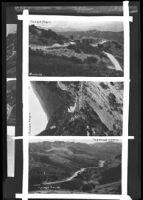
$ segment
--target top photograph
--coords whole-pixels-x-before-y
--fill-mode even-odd
[[[89,17],[89,20],[81,17],[79,21],[79,16],[72,16],[69,18],[65,16],[64,20],[55,20],[53,15],[53,20],[49,19],[50,20],[30,20],[29,25],[29,76],[47,76],[70,77],[74,76],[81,77],[120,77],[124,76],[124,30],[122,21],[102,21],[95,18],[91,20],[92,17]]]

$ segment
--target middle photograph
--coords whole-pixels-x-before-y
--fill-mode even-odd
[[[123,98],[123,82],[104,82],[82,81],[83,82],[75,81],[30,81],[29,92],[29,135],[32,136],[36,135],[39,136],[122,136]]]

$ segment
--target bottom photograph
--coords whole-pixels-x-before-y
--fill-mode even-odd
[[[54,139],[40,140],[42,139],[31,139],[29,145],[29,193],[52,194],[80,194],[84,193],[99,194],[121,194],[121,167],[122,145],[122,140],[112,139],[113,140],[105,139],[95,139],[91,138],[81,139],[62,139],[58,140]]]

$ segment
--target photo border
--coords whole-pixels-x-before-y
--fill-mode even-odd
[[[98,199],[131,199],[127,194],[127,180],[128,158],[128,139],[130,138],[128,135],[128,122],[129,100],[129,86],[130,82],[129,59],[130,54],[129,53],[129,21],[132,21],[132,17],[129,17],[129,12],[128,1],[124,1],[123,4],[123,11],[124,15],[116,17],[117,16],[110,16],[111,21],[115,21],[112,19],[114,18],[118,21],[120,17],[123,20],[124,24],[124,75],[123,79],[124,85],[124,97],[123,116],[123,120],[122,153],[122,195],[93,195],[95,196],[89,195],[88,194],[87,199],[97,198]],[[29,159],[28,154],[28,139],[29,141],[28,134],[28,111],[27,107],[28,103],[28,92],[27,92],[30,79],[29,79],[28,75],[29,61],[28,56],[29,58],[29,27],[28,23],[29,19],[33,16],[35,20],[36,15],[28,15],[28,10],[24,10],[23,15],[19,15],[18,18],[19,20],[23,20],[23,117],[23,154],[24,158],[23,171],[23,194],[16,194],[16,198],[21,198],[24,200],[35,197],[36,198],[57,198],[55,197],[61,198],[61,195],[57,194],[52,196],[48,194],[48,195],[30,194],[28,194],[28,163]],[[106,81],[106,77],[100,77],[100,80],[104,80],[105,83]],[[113,81],[117,81],[118,83],[118,77],[113,77]],[[70,198],[71,196],[68,194],[65,198]],[[105,16],[106,20],[108,19],[109,21],[109,17]],[[112,81],[112,77],[110,77],[110,81]],[[85,198],[85,193],[83,196],[84,200]],[[101,16],[97,18],[99,19],[100,17],[103,19],[103,15],[102,18]],[[72,199],[74,195],[72,193],[72,197]],[[77,194],[75,194],[75,195],[77,199]],[[113,138],[116,139],[116,136]],[[43,19],[44,15],[42,15]],[[81,80],[81,76],[79,79]],[[42,79],[43,81],[43,76]],[[57,76],[56,79],[57,81]],[[109,76],[108,79],[109,81]]]

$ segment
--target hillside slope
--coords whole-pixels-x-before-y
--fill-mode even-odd
[[[104,83],[98,82],[41,82],[31,82],[33,89],[39,100],[48,119],[48,123],[46,129],[39,135],[92,135],[96,136],[113,135],[122,135],[122,123],[123,101],[123,83],[113,83],[108,82]]]
[[[30,65],[30,75],[55,76],[123,76],[123,32],[109,32],[95,31],[69,32],[71,31],[63,32],[56,32],[50,29],[45,29],[32,25],[29,27],[29,31]],[[113,55],[121,67],[121,70],[117,70],[115,65],[110,58],[106,55],[105,51]]]
[[[35,143],[30,143],[30,147],[29,152],[30,152],[29,173],[29,184],[30,182],[29,191],[40,189],[41,193],[44,191],[48,191],[52,187],[54,191],[58,189],[69,191],[77,191],[84,192],[97,193],[98,187],[100,186],[99,191],[106,187],[110,188],[114,186],[117,191],[118,186],[115,187],[114,182],[118,182],[119,187],[120,185],[121,171],[121,143],[116,143],[112,142],[85,144],[87,143],[64,142],[62,141],[49,142],[45,142]],[[103,167],[99,167],[99,163],[102,159],[105,163]],[[107,186],[101,187],[106,184],[110,184]]]

